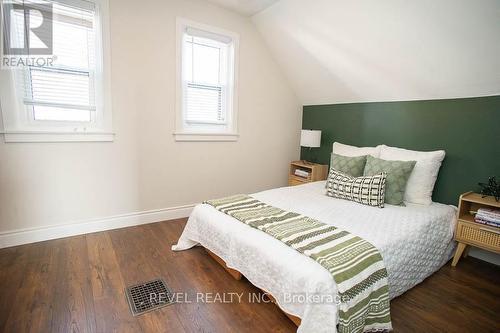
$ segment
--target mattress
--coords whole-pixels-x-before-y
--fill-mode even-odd
[[[369,241],[380,251],[387,269],[391,300],[422,281],[437,270],[450,259],[454,248],[453,233],[456,221],[456,207],[437,203],[426,206],[409,204],[405,207],[386,205],[383,209],[367,206],[325,196],[325,181],[320,181],[299,186],[279,188],[251,194],[257,199],[275,207],[299,213],[346,230]],[[297,332],[336,332],[337,306],[329,296],[338,294],[336,286],[331,274],[319,264],[263,232],[246,225],[206,204],[200,204],[195,207],[177,244],[173,246],[173,250],[184,250],[200,244],[221,257],[228,266],[239,271],[252,283],[275,297],[279,306],[285,311],[302,319]]]

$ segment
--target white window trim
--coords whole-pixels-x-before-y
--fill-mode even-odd
[[[0,70],[0,110],[1,116],[0,135],[3,135],[5,143],[16,142],[82,142],[86,141],[93,142],[99,141],[104,142],[114,141],[114,134],[112,128],[112,119],[110,53],[109,14],[109,0],[85,0],[95,3],[98,18],[97,27],[99,34],[96,40],[96,48],[102,57],[102,63],[97,63],[98,69],[96,83],[100,92],[96,105],[102,109],[101,117],[98,125],[86,128],[77,122],[73,127],[69,121],[66,126],[60,127],[61,122],[43,121],[49,126],[37,128],[26,126],[26,122],[21,120],[19,116],[24,108],[16,97],[13,85],[12,71],[3,69]]]
[[[237,127],[238,109],[238,82],[239,42],[239,35],[233,32],[178,17],[176,21],[176,107],[175,128],[174,137],[176,141],[237,141],[239,136]],[[183,103],[182,61],[183,39],[184,33],[187,27],[190,27],[205,31],[211,32],[217,34],[232,37],[234,56],[232,103],[232,110],[230,118],[230,131],[218,132],[207,131],[205,132],[194,132],[191,130],[186,130],[183,125],[184,118]]]

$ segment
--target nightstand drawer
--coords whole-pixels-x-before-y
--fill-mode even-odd
[[[489,227],[474,223],[469,223],[461,221],[458,221],[456,239],[463,242],[493,250],[493,251],[500,252],[500,228]]]
[[[300,177],[296,176],[289,176],[289,180],[288,182],[289,186],[302,185],[307,183],[310,182],[310,179]]]

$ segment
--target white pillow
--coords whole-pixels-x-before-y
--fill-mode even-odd
[[[404,202],[411,203],[429,205],[432,203],[432,196],[433,190],[441,164],[445,156],[445,151],[442,150],[427,152],[416,151],[382,145],[380,146],[380,158],[387,160],[415,161],[417,162],[408,180],[406,190],[404,197]]]
[[[380,146],[374,147],[358,147],[335,142],[333,144],[332,152],[336,154],[351,157],[356,157],[360,156],[369,155],[378,158],[380,154]]]

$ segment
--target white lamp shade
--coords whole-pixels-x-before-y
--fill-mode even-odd
[[[301,136],[300,145],[303,147],[308,147],[315,148],[320,147],[321,139],[321,130],[301,130]]]

